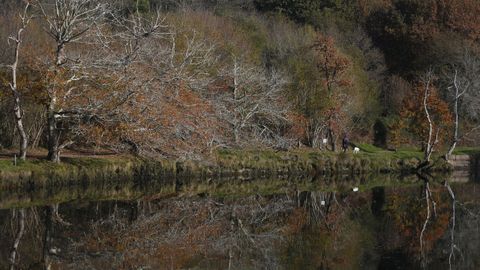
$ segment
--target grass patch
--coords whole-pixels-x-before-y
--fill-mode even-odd
[[[0,172],[23,172],[28,171],[40,173],[41,172],[47,172],[59,170],[63,170],[85,168],[103,168],[109,165],[115,165],[124,164],[130,162],[135,159],[131,157],[121,156],[116,157],[102,158],[86,158],[82,157],[74,158],[63,158],[61,163],[57,164],[46,160],[37,160],[17,161],[16,167],[11,160],[0,160]]]
[[[480,155],[480,148],[476,147],[458,147],[454,150],[453,154],[458,155]]]
[[[386,152],[386,151],[373,145],[369,144],[357,144],[357,146],[360,150],[360,151],[369,153],[373,153]]]
[[[328,151],[323,151],[311,149],[296,149],[288,152],[268,150],[237,150],[233,149],[227,150],[222,150],[217,153],[216,162],[220,167],[234,169],[238,168],[253,168],[269,170],[273,171],[304,172],[308,175],[314,174],[319,172],[340,173],[348,172],[357,174],[360,172],[401,172],[410,171],[416,168],[423,156],[422,152],[414,150],[408,150],[390,151],[379,148],[369,144],[360,144],[360,152],[355,154],[351,151],[336,153]]]
[[[360,154],[367,154],[367,156],[381,158],[396,158],[400,159],[411,158],[419,158],[419,159],[423,158],[423,152],[415,148],[400,148],[395,151],[387,150],[382,149],[377,147],[370,144],[360,144],[356,145],[360,148]]]

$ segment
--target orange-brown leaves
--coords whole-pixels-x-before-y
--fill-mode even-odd
[[[155,98],[147,97],[146,93],[133,96],[130,101],[123,104],[119,110],[119,114],[123,115],[123,121],[110,122],[90,130],[102,135],[103,141],[95,143],[113,146],[120,144],[119,139],[132,142],[141,148],[142,154],[148,155],[156,153],[179,156],[187,155],[191,158],[210,150],[210,142],[216,138],[223,138],[223,133],[220,123],[216,117],[212,106],[208,100],[204,99],[194,92],[185,88],[168,90],[163,93],[151,93],[151,95],[159,95]],[[90,137],[96,136],[92,133]]]
[[[301,207],[298,207],[293,210],[291,214],[287,217],[286,221],[286,225],[284,231],[285,235],[294,235],[300,233],[308,223],[308,213],[305,208]]]
[[[286,115],[289,123],[291,123],[291,124],[285,135],[287,138],[294,139],[298,141],[303,141],[307,136],[308,118],[307,120],[305,116],[293,112]]]
[[[480,39],[480,3],[476,0],[445,0],[441,2],[443,3],[445,9],[446,25],[453,30],[461,33],[472,40],[477,41]]]
[[[346,76],[351,64],[349,60],[338,51],[335,46],[334,41],[332,37],[326,37],[322,35],[318,35],[318,37],[313,47],[317,55],[317,66],[321,74],[322,81],[324,85],[328,90],[330,95],[335,87],[347,87],[351,85],[351,80]]]
[[[392,194],[386,207],[386,213],[389,219],[393,221],[394,225],[395,234],[400,234],[408,250],[412,255],[417,256],[421,255],[420,242],[420,237],[423,226],[427,217],[427,204],[424,196],[426,187],[422,186],[420,193],[408,195],[405,193],[396,193]],[[448,229],[451,216],[451,212],[449,199],[445,197],[446,194],[441,187],[432,188],[432,198],[436,204],[436,210],[435,214],[432,205],[430,205],[430,219],[426,227],[423,237],[424,252],[431,251],[435,244],[439,240],[444,236]],[[415,194],[423,194],[420,196]]]
[[[398,144],[402,142],[408,142],[409,139],[415,141],[419,138],[423,144],[427,141],[429,129],[429,124],[425,112],[423,103],[425,91],[425,85],[422,83],[418,83],[412,90],[410,94],[403,100],[403,108],[400,113],[400,120],[394,127],[396,132],[395,134],[394,143]],[[434,86],[430,86],[429,95],[427,101],[429,112],[432,118],[434,133],[439,132],[439,143],[443,142],[450,136],[448,135],[453,122],[453,118],[447,103],[441,99],[436,88]]]

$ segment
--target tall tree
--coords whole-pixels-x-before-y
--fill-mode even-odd
[[[445,156],[447,160],[452,154],[458,143],[466,139],[471,134],[480,128],[480,80],[477,75],[480,71],[480,59],[468,49],[464,49],[456,63],[452,64],[450,74],[446,74],[450,84],[447,88],[447,95],[450,99],[453,107],[454,121],[452,136],[450,140],[450,146]]]
[[[332,37],[326,37],[319,35],[313,47],[316,54],[316,63],[322,87],[327,91],[323,97],[326,102],[322,112],[323,120],[319,122],[326,126],[326,130],[328,138],[332,151],[336,151],[336,144],[341,129],[345,127],[345,109],[348,102],[348,96],[346,91],[341,91],[351,86],[351,82],[348,77],[348,71],[351,65],[350,61],[337,50]]]
[[[99,1],[93,0],[55,0],[53,6],[48,4],[50,2],[38,0],[38,4],[40,8],[45,22],[48,27],[47,32],[54,43],[54,56],[52,60],[47,60],[49,67],[46,68],[51,72],[47,86],[48,102],[47,108],[48,134],[48,160],[56,162],[60,162],[60,151],[72,143],[70,140],[60,144],[61,136],[61,128],[58,121],[66,114],[59,106],[60,98],[66,99],[75,87],[74,83],[80,80],[81,77],[75,71],[81,70],[81,59],[75,59],[69,58],[67,52],[68,46],[81,40],[86,36],[88,32],[105,14],[105,5]],[[61,92],[64,96],[59,96]]]
[[[437,149],[440,144],[445,142],[449,136],[450,129],[452,124],[452,116],[447,103],[441,99],[434,84],[435,78],[433,71],[429,70],[413,88],[409,95],[403,100],[403,107],[400,113],[399,120],[393,129],[394,135],[394,141],[398,142],[404,142],[402,139],[409,137],[413,141],[421,143],[422,150],[424,151],[424,158],[425,162],[429,162],[431,158],[432,153]]]
[[[21,45],[24,39],[23,34],[26,30],[26,29],[32,18],[28,13],[31,5],[29,1],[27,1],[22,14],[20,14],[20,25],[15,35],[9,36],[9,41],[12,41],[14,45],[14,53],[13,62],[10,66],[11,70],[11,81],[9,84],[12,96],[13,96],[13,111],[15,119],[16,128],[20,135],[20,139],[19,156],[21,160],[25,160],[27,153],[28,139],[25,130],[23,122],[23,115],[24,117],[23,109],[21,103],[21,96],[20,92],[18,88],[18,69],[19,69]]]

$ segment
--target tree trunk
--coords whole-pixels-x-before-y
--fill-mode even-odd
[[[59,133],[57,127],[56,112],[55,114],[57,99],[57,92],[55,88],[51,88],[49,94],[49,98],[50,98],[47,110],[48,139],[48,155],[47,159],[58,164],[60,160]],[[66,58],[65,53],[65,48],[63,43],[57,44],[56,59],[56,73],[58,73],[58,69],[64,64]]]
[[[19,158],[22,160],[26,160],[28,141],[26,133],[24,128],[23,121],[23,115],[20,104],[20,100],[19,97],[15,97],[14,111],[17,129],[20,135],[20,145],[19,154],[20,152]]]
[[[55,63],[57,68],[63,65],[66,61],[65,45],[62,41],[61,43],[57,44],[56,57],[56,63]]]
[[[331,148],[332,151],[335,152],[336,152],[336,143],[334,131],[330,128],[328,130],[328,135]]]
[[[448,160],[453,153],[453,152],[455,149],[458,142],[458,128],[459,124],[458,105],[458,96],[455,100],[454,111],[455,116],[454,131],[452,144],[451,144],[449,149],[445,156],[445,159]]]
[[[432,141],[433,137],[434,128],[433,124],[428,107],[428,98],[430,94],[430,88],[429,90],[431,79],[433,75],[431,71],[429,71],[426,76],[426,78],[424,82],[425,86],[423,101],[423,107],[429,127],[428,134],[428,136],[425,148],[424,157],[424,162],[429,163],[433,152],[436,141],[436,139]],[[437,131],[437,138],[438,136],[438,129]]]
[[[236,106],[236,104],[238,100],[238,89],[239,85],[238,84],[238,71],[239,69],[236,57],[234,55],[233,57],[234,64],[233,71],[233,102]],[[236,123],[234,126],[234,131],[233,129],[234,135],[234,139],[237,146],[240,141],[240,124]]]
[[[455,149],[459,139],[458,136],[459,122],[458,103],[460,98],[463,94],[464,93],[460,94],[459,91],[459,85],[457,80],[457,76],[458,72],[456,71],[455,70],[454,83],[455,92],[454,107],[454,116],[455,114],[454,130],[453,139],[448,151],[447,152],[445,156],[445,158],[448,162],[449,157],[453,154],[453,152]]]
[[[47,118],[48,124],[48,155],[47,159],[50,161],[58,163],[60,161],[59,144],[57,128],[57,124],[56,122],[54,109],[55,107],[55,100],[53,97],[48,108],[48,114]]]
[[[234,139],[236,144],[238,144],[240,141],[240,127],[234,127]]]
[[[23,111],[22,113],[20,94],[18,91],[17,80],[17,74],[19,59],[20,49],[22,41],[22,33],[25,29],[28,23],[28,21],[26,17],[26,13],[30,4],[27,3],[23,16],[20,16],[22,20],[22,27],[18,31],[15,37],[11,37],[9,38],[15,42],[14,61],[12,65],[11,64],[12,80],[10,86],[14,100],[14,105],[13,109],[15,118],[16,127],[20,135],[19,156],[21,160],[26,160],[27,149],[28,141],[24,127],[23,122]]]

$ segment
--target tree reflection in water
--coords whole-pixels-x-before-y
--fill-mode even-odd
[[[44,230],[43,239],[42,260],[42,264],[44,265],[44,269],[51,269],[50,249],[52,246],[53,223],[53,217],[54,207],[52,206],[45,206],[43,212],[44,210]]]
[[[449,262],[449,268],[453,270],[453,260],[455,260],[455,252],[458,251],[460,255],[462,253],[455,243],[455,238],[456,218],[456,199],[455,195],[448,182],[449,181],[445,181],[445,186],[452,200],[451,230],[450,237],[451,241],[450,246],[450,251],[448,260]]]
[[[16,265],[16,260],[18,253],[18,247],[20,243],[20,241],[24,233],[25,227],[25,209],[19,209],[18,211],[14,209],[12,209],[12,221],[16,219],[18,220],[18,231],[15,237],[10,257],[10,270],[14,270]]]
[[[183,197],[150,196],[130,201],[77,202],[14,210],[0,210],[1,233],[0,238],[0,254],[5,261],[0,260],[0,269],[169,269],[190,268],[213,269],[388,269],[396,267],[412,269],[428,268],[443,269],[474,269],[480,267],[479,256],[478,214],[480,206],[474,183],[458,185],[423,179],[422,185],[407,187],[376,187],[367,192],[311,191],[299,190],[293,185],[283,194],[230,197],[210,197],[206,195]]]
[[[424,179],[424,185],[423,187],[425,195],[426,208],[427,214],[426,213],[426,218],[419,236],[420,240],[420,249],[422,260],[422,267],[425,268],[427,267],[427,252],[428,252],[425,247],[425,232],[427,228],[427,226],[431,220],[433,220],[437,218],[437,204],[434,199],[432,195],[432,192],[430,188],[430,182],[427,178],[425,181]]]

